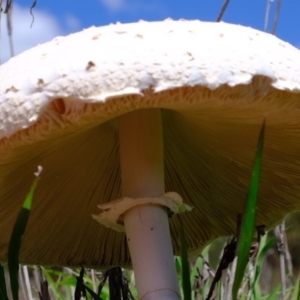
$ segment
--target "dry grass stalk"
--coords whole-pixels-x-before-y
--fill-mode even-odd
[[[285,243],[284,238],[284,234],[282,225],[280,225],[275,228],[274,232],[276,240],[276,244],[279,255],[280,266],[281,286],[282,300],[286,300],[286,277],[285,258],[285,249],[284,245]]]

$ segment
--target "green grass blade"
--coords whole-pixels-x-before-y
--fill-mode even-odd
[[[90,288],[86,285],[84,285],[86,289],[93,298],[93,300],[104,300],[99,296]]]
[[[6,285],[5,279],[4,268],[0,263],[0,299],[7,300],[8,300]]]
[[[273,247],[275,242],[275,238],[274,237],[270,239],[261,250],[259,254],[257,259],[255,271],[254,284],[259,283],[259,278],[261,271],[263,263],[264,258],[266,257],[266,253]]]
[[[54,294],[56,298],[54,299],[64,300],[66,299],[62,292],[59,289],[59,284],[53,280],[52,275],[52,271],[51,269],[43,268],[43,273],[46,279],[49,284],[49,288]],[[73,278],[72,277],[75,287],[76,280]]]
[[[19,289],[18,277],[19,265],[19,254],[21,246],[21,240],[26,228],[27,223],[29,218],[34,192],[36,188],[39,177],[37,177],[34,181],[27,196],[26,197],[22,207],[17,217],[11,236],[8,251],[8,265],[12,295],[14,300],[18,300],[19,299],[18,295]]]
[[[281,284],[277,286],[265,300],[273,300],[278,299],[277,297],[279,293],[281,288]],[[299,299],[298,297],[297,299]]]
[[[237,252],[238,259],[237,264],[236,272],[234,281],[232,293],[233,300],[237,300],[238,291],[243,279],[245,270],[248,262],[249,256],[249,252],[251,247],[254,229],[255,225],[256,209],[258,196],[261,167],[263,150],[265,129],[265,121],[264,121],[260,132],[252,173],[250,187],[247,199],[242,223]]]
[[[297,280],[295,284],[294,289],[292,296],[292,298],[290,299],[295,300],[299,300],[300,298],[300,274],[299,272]]]
[[[182,279],[183,299],[186,300],[191,300],[192,298],[191,282],[190,277],[190,271],[188,258],[187,247],[184,228],[182,220],[180,218],[180,229],[181,249],[181,261],[182,267],[181,265],[182,275]]]

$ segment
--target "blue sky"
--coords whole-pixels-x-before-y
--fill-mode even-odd
[[[14,34],[15,52],[18,53],[38,43],[44,42],[51,39],[57,35],[63,35],[83,29],[93,25],[99,26],[117,22],[134,22],[142,19],[150,21],[153,20],[162,20],[169,17],[173,19],[199,19],[205,21],[215,21],[224,0],[128,0],[63,0],[59,1],[47,0],[38,0],[36,8],[34,9],[35,17],[35,22],[32,29],[30,29],[31,17],[29,13],[29,8],[33,0],[15,0],[14,19]],[[252,27],[263,30],[267,0],[231,0],[223,18],[223,21]],[[300,46],[300,0],[282,0],[281,10],[276,35],[285,40],[298,47]],[[277,1],[272,1],[269,22],[269,30],[271,29],[273,21],[274,13]],[[2,51],[5,59],[8,54],[6,45]],[[5,23],[2,23],[2,30],[5,34]]]

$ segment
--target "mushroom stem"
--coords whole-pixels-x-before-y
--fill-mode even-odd
[[[144,300],[161,299],[180,299],[179,286],[175,267],[167,214],[163,207],[152,205],[145,205],[143,206],[136,206],[124,214],[124,221],[125,229],[135,275],[139,298]],[[122,196],[127,197],[137,198],[146,197],[156,197],[165,194],[164,183],[164,169],[163,136],[161,114],[160,109],[151,109],[149,110],[142,110],[133,112],[120,117],[120,149],[121,165],[122,187]]]

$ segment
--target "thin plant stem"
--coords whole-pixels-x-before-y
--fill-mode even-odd
[[[28,296],[28,299],[33,299],[31,288],[31,286],[29,277],[28,268],[27,266],[23,266],[23,268],[22,266],[23,274],[25,281],[26,288]]]
[[[224,277],[222,274],[223,288],[222,299],[226,299],[226,297],[228,293],[228,289],[230,278],[230,270],[228,269],[226,270],[226,274]]]
[[[7,23],[7,28],[9,40],[10,54],[11,57],[15,56],[14,55],[14,47],[12,35],[13,35],[12,22],[12,6],[9,7],[6,17]]]
[[[272,33],[274,36],[276,33],[276,31],[279,17],[281,5],[281,0],[277,0],[277,3],[275,15],[273,24]]]
[[[231,0],[225,0],[225,1],[218,16],[216,20],[216,22],[220,22],[223,16],[230,1]]]
[[[6,5],[4,10],[3,13],[7,14],[8,12],[11,8],[13,0],[6,0]]]
[[[94,269],[91,269],[91,274],[93,287],[93,291],[96,292],[97,292],[97,286],[95,273]]]
[[[37,266],[33,266],[33,275],[36,289],[38,290],[41,285],[41,282],[43,282],[43,278],[41,277],[41,273],[39,267]]]
[[[237,257],[236,255],[233,261],[231,266],[231,270],[228,284],[227,289],[227,294],[225,299],[227,300],[231,300],[232,298],[232,290],[234,282],[236,270],[237,264]]]
[[[251,300],[251,299],[253,295],[252,294],[251,285],[250,278],[247,278],[247,282],[248,288],[247,296],[246,300]]]
[[[34,18],[33,10],[36,6],[37,4],[37,0],[34,0],[32,3],[31,7],[30,8],[30,13],[32,17],[32,22],[30,28],[32,28],[33,24],[35,19]]]
[[[274,1],[272,0],[267,0],[266,10],[265,17],[264,27],[264,31],[267,32],[268,25],[269,21],[269,15],[271,4]]]
[[[287,267],[289,280],[291,285],[294,286],[295,282],[294,283],[293,270],[292,258],[289,249],[287,241],[286,233],[285,222],[282,223],[284,238],[285,244],[284,242],[285,255],[285,259]]]
[[[227,299],[228,290],[229,288],[229,284],[231,276],[231,271],[229,267],[227,269],[222,271],[222,280],[224,288],[223,289],[222,299]],[[226,244],[225,242],[224,248],[230,241],[230,239],[227,239]],[[221,255],[219,259],[220,262],[222,258],[222,252]]]
[[[285,256],[284,254],[285,250],[284,243],[284,239],[282,225],[280,225],[275,228],[274,232],[276,240],[277,249],[279,254],[280,268],[281,282],[281,286],[282,300],[286,300],[286,275],[285,260]]]
[[[231,274],[228,285],[227,290],[226,300],[231,300],[232,298],[232,292],[235,279],[238,258],[237,253],[237,246],[239,242],[241,231],[242,220],[242,216],[243,215],[239,214],[237,216],[237,236],[236,234],[237,242],[235,251],[235,255],[231,268]]]
[[[74,275],[74,274],[73,270],[69,269],[71,268],[63,267],[62,270],[63,272],[72,276]],[[71,295],[74,295],[75,291],[75,287],[73,286],[72,285],[70,289],[68,289]],[[59,280],[61,279],[57,280],[57,283]]]
[[[249,259],[248,268],[248,274],[246,280],[245,280],[248,286],[247,300],[251,300],[252,295],[252,291],[254,288],[254,284],[253,280],[255,275],[255,271],[254,264],[256,263],[250,260]],[[243,290],[240,290],[240,294],[242,291]],[[239,296],[240,298],[240,295]]]
[[[27,296],[25,290],[26,289],[23,276],[22,277],[22,272],[19,272],[19,281],[20,287],[19,291],[21,290],[22,295],[22,299],[27,300]],[[20,267],[21,268],[22,268],[21,264]],[[30,298],[29,300],[31,300]]]
[[[252,294],[251,293],[251,276],[253,273],[252,267],[253,269],[253,267],[251,263],[248,266],[248,275],[246,276],[245,277],[244,281],[239,291],[239,297],[245,291],[247,291],[247,300],[251,299]]]

